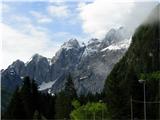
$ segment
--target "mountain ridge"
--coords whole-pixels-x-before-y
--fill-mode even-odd
[[[121,44],[120,42],[129,41],[127,36],[123,36],[121,31],[127,31],[122,27],[110,31],[114,31],[112,34],[108,33],[109,37],[106,36],[103,40],[99,40],[95,38],[90,39],[87,44],[80,45],[77,39],[71,39],[64,43],[52,58],[47,58],[43,56],[38,54],[34,54],[30,60],[25,63],[23,61],[17,60],[13,62],[10,66],[12,66],[17,74],[22,78],[25,76],[28,76],[36,80],[37,84],[40,86],[43,82],[47,83],[48,82],[55,81],[51,88],[50,88],[52,92],[56,92],[61,90],[62,89],[65,82],[65,78],[67,74],[72,73],[74,79],[75,79],[74,83],[76,84],[76,88],[78,89],[78,93],[82,93],[82,95],[85,88],[85,94],[88,92],[92,92],[94,93],[99,92],[102,90],[104,81],[106,76],[105,73],[109,73],[115,63],[122,57],[126,50],[130,43],[126,42],[127,46],[127,47],[123,47],[118,49],[111,49],[106,47],[108,47],[115,44]],[[106,51],[102,51],[105,47]],[[10,70],[10,67],[6,68]],[[100,71],[106,71],[101,73]],[[108,41],[113,41],[111,42],[106,42]]]

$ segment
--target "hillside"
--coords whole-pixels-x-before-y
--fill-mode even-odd
[[[105,85],[104,91],[106,95],[105,100],[107,102],[109,110],[112,115],[112,118],[126,119],[130,118],[130,105],[131,103],[130,101],[131,95],[134,100],[142,101],[142,103],[134,102],[133,103],[133,117],[143,119],[143,86],[138,81],[139,79],[143,79],[145,78],[141,76],[149,75],[147,74],[151,75],[155,73],[160,70],[160,24],[159,20],[153,20],[149,19],[136,30],[136,31],[132,38],[132,42],[128,50],[122,59],[116,64],[108,77],[107,77]],[[159,89],[160,85],[157,85],[160,83],[159,80],[158,76],[154,77],[156,78],[149,77],[145,77],[146,82],[146,100],[149,101],[158,101],[160,100]],[[158,112],[159,114],[158,104],[147,104],[147,119],[158,119]],[[154,16],[158,15],[159,6],[157,6],[152,12],[150,16],[154,15]]]

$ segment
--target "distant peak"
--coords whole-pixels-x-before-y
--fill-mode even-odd
[[[33,59],[42,58],[44,56],[42,56],[37,53],[33,55],[32,58]]]
[[[89,40],[88,43],[88,44],[95,43],[99,43],[100,42],[97,38],[93,38]]]
[[[17,60],[12,63],[24,63],[24,62],[18,59]]]
[[[37,54],[34,54],[28,62],[33,61],[31,60],[38,61],[42,58],[44,58],[44,57],[36,53]]]
[[[78,39],[70,39],[70,40],[64,43],[61,47],[62,48],[68,48],[66,49],[75,48],[79,48],[80,46],[78,41],[76,40]]]
[[[12,63],[9,67],[9,68],[13,68],[18,65],[24,65],[24,62],[18,59]]]
[[[116,31],[116,29],[112,28],[108,31],[107,35],[108,34],[117,32]]]

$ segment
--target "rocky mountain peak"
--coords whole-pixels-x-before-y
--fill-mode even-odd
[[[60,47],[68,50],[69,49],[75,48],[79,48],[80,46],[78,41],[76,40],[78,39],[70,39],[70,40],[64,43],[64,44]]]
[[[99,43],[100,42],[97,38],[93,38],[89,40],[88,43],[89,44],[95,43]]]
[[[36,53],[36,55],[35,53],[32,57],[32,59],[38,60],[44,57],[40,55]]]
[[[87,48],[85,48],[89,51],[87,52],[91,51],[89,52],[97,51],[99,47],[101,42],[97,39],[95,38],[93,38],[89,40],[88,43]]]
[[[104,39],[102,40],[100,48],[102,49],[107,47],[111,45],[119,43],[125,40],[129,40],[131,35],[131,33],[127,31],[124,27],[120,26],[122,27],[120,27],[117,29],[113,29],[113,28],[109,30]]]
[[[107,32],[106,37],[110,37],[114,35],[116,33],[116,29],[113,28],[111,29]]]
[[[19,60],[14,61],[11,66],[8,67],[12,67],[23,66],[24,64],[24,62],[18,59]]]
[[[34,54],[28,62],[28,63],[32,61],[36,62],[36,63],[40,61],[42,59],[46,57],[43,57],[43,56],[36,53],[37,54]]]
[[[8,71],[12,71],[11,73],[12,75],[14,70],[14,73],[19,74],[22,72],[23,72],[25,65],[26,64],[22,61],[18,59],[19,60],[14,61],[7,69]]]

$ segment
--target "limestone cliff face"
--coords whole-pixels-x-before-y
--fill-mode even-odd
[[[63,89],[66,77],[70,72],[72,76],[78,93],[81,94],[85,94],[88,92],[96,93],[102,91],[104,84],[105,79],[112,69],[115,63],[117,63],[124,54],[128,47],[130,43],[129,38],[130,37],[122,26],[118,29],[112,29],[108,32],[103,40],[93,39],[89,40],[87,44],[80,45],[77,39],[70,39],[69,41],[65,42],[53,57],[49,59],[38,54],[33,55],[33,56],[27,63],[21,62],[23,61],[18,60],[14,62],[8,68],[2,72],[2,83],[5,81],[7,83],[6,78],[11,75],[15,77],[14,79],[9,77],[9,80],[12,81],[12,84],[17,85],[18,81],[23,81],[19,78],[22,78],[28,76],[35,80],[41,88],[40,90],[46,90],[50,89],[51,92],[57,92]],[[48,87],[43,88],[43,84],[45,85],[51,83]],[[15,74],[12,74],[11,70],[15,72]],[[6,87],[10,87],[6,83],[4,86],[7,85]],[[15,78],[18,77],[18,79]]]

